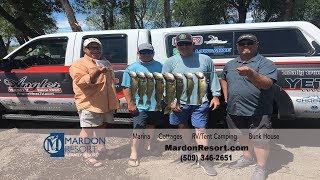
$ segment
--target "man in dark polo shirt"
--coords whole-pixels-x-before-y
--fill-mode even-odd
[[[221,85],[227,105],[227,116],[226,120],[231,133],[236,133],[240,135],[240,144],[249,147],[249,151],[244,151],[243,154],[237,162],[230,168],[242,168],[255,163],[253,152],[254,152],[257,161],[257,165],[251,179],[266,179],[266,169],[265,167],[269,153],[269,140],[263,138],[263,133],[271,133],[271,117],[273,110],[273,98],[272,85],[277,79],[277,70],[275,64],[270,60],[260,55],[257,50],[259,43],[255,35],[249,34],[242,34],[237,40],[237,48],[240,55],[227,63],[221,75]],[[257,137],[254,139],[251,137]]]

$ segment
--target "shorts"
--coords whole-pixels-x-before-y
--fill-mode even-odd
[[[170,115],[170,123],[171,125],[188,124],[189,120],[191,119],[191,125],[197,128],[206,128],[207,126],[208,116],[209,110],[209,106],[208,102],[204,102],[201,106],[197,105],[182,105],[182,112],[175,112],[173,111]]]
[[[163,112],[155,111],[141,111],[138,113],[133,115],[133,128],[136,129],[144,129],[148,123],[148,125],[155,125],[157,126],[165,124],[165,122],[166,120],[164,115]]]
[[[80,119],[80,127],[97,127],[103,125],[104,122],[110,123],[114,121],[114,112],[98,113],[93,112],[86,110],[79,110],[78,112]]]
[[[246,116],[238,116],[227,114],[226,120],[230,131],[230,134],[235,135],[250,135],[247,137],[257,143],[267,143],[270,141],[265,134],[270,135],[272,134],[272,130],[271,115]]]

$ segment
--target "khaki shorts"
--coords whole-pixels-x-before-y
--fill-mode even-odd
[[[95,127],[103,125],[104,122],[110,123],[113,122],[114,118],[114,112],[98,113],[93,112],[86,110],[80,110],[79,112],[78,110],[80,121],[80,127]]]

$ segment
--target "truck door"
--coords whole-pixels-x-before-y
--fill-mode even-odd
[[[32,41],[16,51],[8,57],[3,62],[8,70],[0,72],[0,101],[4,107],[10,110],[21,110],[44,111],[75,111],[75,107],[73,99],[73,94],[71,81],[67,80],[69,79],[68,67],[65,66],[66,52],[68,41],[68,37],[46,37],[48,38],[37,39]]]

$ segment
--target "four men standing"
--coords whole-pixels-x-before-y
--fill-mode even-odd
[[[211,58],[205,55],[194,53],[193,49],[194,43],[191,35],[187,33],[181,33],[176,36],[176,47],[179,53],[166,60],[163,66],[153,59],[154,49],[151,44],[141,44],[138,48],[138,53],[139,60],[128,67],[123,76],[123,90],[128,106],[128,110],[133,114],[134,132],[141,133],[138,129],[147,127],[152,129],[164,119],[163,113],[155,110],[155,100],[153,96],[149,105],[139,104],[139,96],[135,97],[136,103],[131,101],[129,71],[136,72],[181,73],[179,74],[191,73],[194,84],[190,98],[186,92],[187,81],[184,77],[184,89],[179,103],[175,100],[171,105],[170,124],[177,125],[186,145],[191,145],[191,135],[187,130],[189,120],[197,133],[206,134],[208,115],[210,107],[214,110],[220,105],[219,99],[221,87],[223,91],[224,98],[227,104],[227,123],[231,133],[237,133],[240,137],[240,144],[248,146],[253,145],[249,151],[244,151],[242,157],[230,168],[241,168],[254,163],[254,157],[250,150],[254,151],[257,161],[257,166],[251,179],[265,179],[266,175],[265,167],[269,152],[269,142],[265,140],[251,142],[246,135],[267,132],[271,129],[271,119],[273,100],[272,85],[277,79],[277,69],[273,62],[260,55],[257,50],[259,42],[253,34],[243,34],[237,40],[237,48],[240,56],[227,63],[222,73],[220,83],[216,71]],[[94,130],[105,126],[105,122],[113,121],[113,111],[118,108],[118,102],[113,84],[114,75],[110,64],[102,55],[102,44],[97,38],[90,38],[85,40],[83,45],[85,56],[74,62],[70,68],[70,74],[73,79],[73,86],[82,129],[80,137],[91,137],[95,132],[97,136],[106,136],[98,133]],[[213,96],[210,103],[205,93],[199,104],[198,94],[198,80],[194,73],[202,72],[208,81],[208,86]],[[140,140],[133,138],[129,165],[134,166],[139,165],[137,148]],[[208,161],[200,161],[200,165],[208,175],[216,175],[217,173]],[[100,166],[99,162],[87,154],[83,154],[85,160],[94,166]],[[208,146],[208,139],[195,138],[198,145]],[[97,66],[97,60],[105,60],[106,66]],[[146,141],[145,148],[150,151],[150,141]],[[101,147],[100,151],[105,151],[105,147]],[[204,150],[203,155],[209,154]],[[148,134],[152,137],[152,131]]]

